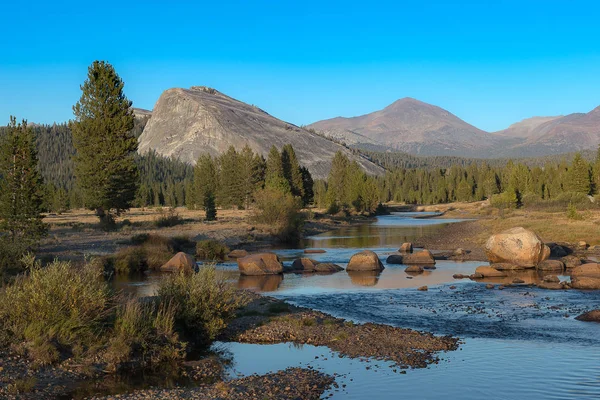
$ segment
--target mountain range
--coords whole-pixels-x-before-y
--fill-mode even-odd
[[[257,107],[232,98],[212,88],[197,86],[189,89],[175,88],[164,91],[152,110],[133,109],[137,117],[150,117],[139,140],[139,152],[143,154],[151,150],[194,164],[201,154],[219,155],[231,146],[240,149],[247,144],[256,152],[266,156],[273,144],[280,149],[285,144],[292,144],[301,163],[307,167],[315,178],[325,178],[331,166],[331,161],[336,151],[342,151],[351,159],[357,161],[368,174],[380,174],[383,170],[358,152],[350,149],[396,152],[430,156],[453,156],[477,158],[517,158],[545,156],[594,149],[600,144],[600,107],[586,113],[577,113],[564,116],[532,117],[516,123],[501,131],[487,132],[471,125],[444,109],[412,98],[403,98],[378,111],[355,117],[338,117],[321,121],[302,127],[278,119]]]
[[[600,144],[600,107],[586,113],[579,113],[562,116],[529,118],[514,124],[501,132],[486,132],[467,123],[444,109],[410,98],[403,98],[380,110],[365,115],[349,118],[339,117],[316,122],[307,127],[331,138],[344,142],[352,147],[386,151],[401,151],[412,154],[489,158],[510,157],[528,157],[558,154],[594,148]]]

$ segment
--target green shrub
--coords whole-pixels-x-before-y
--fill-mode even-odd
[[[231,283],[227,282],[224,276],[216,271],[214,266],[203,266],[199,273],[189,276],[181,274],[176,274],[166,277],[159,283],[158,294],[160,301],[174,306],[176,328],[190,340],[198,344],[207,345],[226,327],[227,322],[233,318],[237,310],[247,303],[246,296],[241,292],[237,291]]]
[[[118,306],[111,339],[105,354],[105,359],[112,370],[124,369],[132,365],[144,368],[154,368],[166,362],[175,362],[183,359],[185,354],[185,343],[180,342],[174,328],[175,310],[169,303],[150,301],[142,299],[130,299],[126,302]]]
[[[214,261],[217,260],[221,261],[225,260],[230,250],[227,246],[217,241],[213,240],[202,240],[197,243],[196,248],[196,255],[197,259]]]
[[[283,242],[293,243],[298,241],[301,237],[301,231],[303,224],[303,217],[300,211],[302,206],[301,199],[292,195],[273,188],[266,188],[255,193],[255,197],[257,212],[254,218],[256,222],[269,226],[271,233]]]
[[[6,238],[0,238],[0,283],[8,280],[13,276],[23,272],[24,266],[21,261],[22,256],[26,253],[27,249],[24,245],[12,242]]]
[[[507,191],[499,194],[493,195],[490,199],[490,204],[494,207],[501,209],[512,209],[517,208],[519,204],[519,200],[517,194],[512,190],[507,190]]]
[[[341,209],[338,203],[336,202],[332,202],[329,206],[326,211],[326,214],[333,215],[335,215],[339,213]]]
[[[39,264],[29,265],[30,272],[29,276],[19,276],[14,283],[0,290],[0,319],[3,323],[0,329],[0,342],[4,344],[24,344],[27,349],[31,350],[30,355],[42,364],[46,364],[55,361],[61,351],[68,350],[72,351],[75,347],[90,348],[96,343],[96,336],[101,332],[107,321],[111,293],[99,270],[88,265],[77,268],[66,262],[55,261],[42,269]]]
[[[124,273],[142,271],[146,269],[157,270],[171,258],[176,253],[183,250],[192,243],[186,238],[167,238],[159,235],[145,234],[140,234],[132,237],[130,241],[134,246],[122,249],[113,256],[112,256],[115,272],[120,273]]]
[[[159,215],[154,221],[155,226],[160,228],[165,227],[170,227],[178,225],[183,223],[183,219],[179,215],[177,211],[173,208],[169,208],[165,211],[162,207],[159,211]]]
[[[577,209],[574,204],[570,203],[569,203],[566,214],[567,218],[574,220],[582,220],[583,218],[583,216],[579,213],[578,213]]]
[[[114,255],[114,261],[113,263],[114,271],[119,274],[126,274],[142,272],[148,269],[147,254],[145,248],[142,246],[134,246],[121,249]]]

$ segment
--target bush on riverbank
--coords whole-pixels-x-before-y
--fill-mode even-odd
[[[196,255],[197,259],[214,261],[216,260],[221,261],[225,260],[230,250],[227,246],[217,241],[213,240],[202,240],[197,243],[196,250]]]
[[[257,210],[254,218],[257,223],[263,224],[268,226],[272,234],[277,237],[280,241],[288,243],[296,243],[301,237],[301,231],[304,220],[300,211],[302,207],[301,199],[292,195],[273,188],[266,188],[255,193],[255,199]]]
[[[65,359],[75,359],[82,365],[101,362],[110,370],[155,368],[164,363],[184,360],[186,349],[192,349],[182,339],[188,340],[196,346],[208,346],[234,315],[236,310],[245,303],[245,298],[210,266],[204,267],[200,273],[191,276],[171,275],[160,283],[159,296],[153,298],[127,299],[112,291],[104,276],[100,263],[89,262],[82,266],[74,266],[67,262],[55,261],[44,267],[30,260],[28,267],[30,274],[20,276],[11,284],[0,289],[0,346],[25,354],[38,365],[52,364]]]
[[[185,338],[198,344],[205,345],[211,342],[226,326],[229,321],[235,317],[235,312],[247,303],[246,296],[226,281],[223,275],[215,270],[214,266],[202,266],[198,273],[190,276],[179,274],[164,278],[159,284],[158,295],[161,302],[173,305],[175,312],[175,321],[177,329],[183,334]]]
[[[104,357],[112,370],[124,369],[131,365],[144,368],[154,368],[165,363],[183,360],[185,356],[185,343],[181,342],[175,330],[175,308],[169,303],[131,299],[117,307],[114,328]]]
[[[75,269],[70,263],[56,261],[44,268],[33,262],[28,266],[31,273],[27,276],[21,275],[14,282],[0,291],[0,320],[4,322],[0,332],[0,342],[4,345],[22,346],[38,364],[49,364],[59,360],[61,353],[80,355],[98,344],[98,336],[104,329],[109,320],[110,308],[113,298],[107,285],[98,269],[88,265]]]
[[[142,272],[148,269],[153,270],[157,270],[169,260],[176,253],[193,246],[193,242],[186,238],[181,237],[173,238],[167,238],[162,236],[149,234],[142,234],[132,237],[131,242],[133,246],[123,248],[113,255],[105,258],[105,266],[107,270],[112,271],[118,274],[126,274]]]

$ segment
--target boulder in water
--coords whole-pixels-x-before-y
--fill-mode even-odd
[[[352,256],[347,266],[347,271],[380,271],[384,269],[384,267],[376,253],[369,250],[365,250]]]
[[[550,256],[550,250],[534,232],[521,227],[516,227],[491,236],[486,243],[485,247],[485,251],[490,263],[508,263],[526,267],[534,267],[546,259]]]
[[[600,324],[600,309],[596,310],[593,310],[580,315],[575,318],[576,320],[590,322],[599,322]]]
[[[193,257],[183,252],[178,252],[180,253],[175,254],[171,259],[161,266],[159,270],[163,272],[182,272],[188,274],[193,273],[196,268],[196,263]]]
[[[403,243],[398,251],[401,253],[412,253],[413,251],[413,247],[412,243],[408,242],[404,243]]]
[[[571,270],[571,286],[576,289],[592,290],[596,290],[600,289],[600,264],[594,263],[587,264],[583,264]]]
[[[273,253],[258,253],[237,259],[238,267],[242,275],[260,275],[279,274],[283,272],[283,266],[277,255]]]

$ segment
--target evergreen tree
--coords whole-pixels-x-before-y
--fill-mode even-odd
[[[303,205],[306,206],[314,202],[314,195],[313,188],[314,184],[313,179],[309,171],[306,167],[300,167],[300,171],[302,179],[303,192],[302,201]]]
[[[283,193],[291,193],[291,188],[289,182],[285,177],[281,155],[274,145],[271,148],[266,161],[265,183],[265,187],[267,187],[281,191]]]
[[[283,147],[281,155],[283,174],[287,181],[290,187],[292,195],[299,197],[303,197],[303,189],[304,191],[302,176],[299,163],[293,148],[289,143]]]
[[[38,169],[38,163],[34,136],[26,121],[18,124],[12,115],[0,149],[0,174],[2,178],[0,182],[0,231],[7,232],[7,236],[1,239],[9,241],[11,245],[20,248],[32,247],[47,231],[46,225],[42,221],[43,189],[42,181]]]
[[[328,178],[327,200],[328,206],[336,204],[343,204],[344,200],[347,199],[348,171],[349,165],[350,163],[347,157],[339,150],[334,156],[330,172]]]
[[[77,151],[75,158],[75,171],[78,186],[81,188],[85,204],[96,212],[101,221],[112,223],[115,216],[131,207],[139,184],[138,170],[133,157],[137,149],[137,138],[130,132],[134,127],[134,117],[130,102],[123,92],[124,83],[110,64],[103,61],[95,61],[88,69],[87,79],[81,87],[82,95],[79,101],[73,108],[76,120],[72,123],[73,143]]]
[[[239,154],[239,170],[242,200],[245,208],[249,207],[252,200],[253,194],[257,188],[258,177],[256,175],[258,170],[255,167],[255,155],[248,145],[246,145]]]
[[[240,164],[239,155],[233,146],[230,146],[228,150],[219,157],[219,202],[222,207],[230,207],[235,205],[241,208],[244,203],[244,195],[242,192],[242,177],[240,174]]]
[[[213,197],[215,196],[218,191],[218,186],[219,180],[216,163],[210,155],[206,154],[200,156],[194,168],[193,177],[193,187],[192,195],[187,203],[189,208],[196,209],[194,208],[204,207],[204,203],[207,193],[212,193]]]
[[[593,181],[594,187],[592,188],[594,193],[599,194],[600,194],[600,145],[599,145],[594,165],[594,179]]]
[[[580,153],[577,153],[570,167],[567,171],[567,189],[572,192],[582,193],[585,194],[589,194],[591,186],[590,173],[589,166],[587,162],[582,158]]]
[[[216,220],[217,211],[216,208],[215,201],[215,197],[213,193],[209,191],[208,190],[205,194],[204,202],[203,204],[205,211],[206,219],[207,221],[211,221]]]

